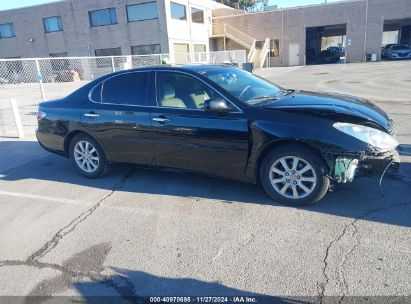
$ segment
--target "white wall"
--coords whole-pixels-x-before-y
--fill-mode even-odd
[[[388,44],[395,44],[399,43],[399,30],[394,30],[396,31],[387,31],[383,32],[382,41],[382,46],[384,46]]]
[[[170,54],[174,54],[174,43],[180,43],[189,44],[190,52],[194,52],[194,44],[201,44],[206,45],[206,51],[209,52],[209,39],[212,29],[212,9],[224,7],[227,7],[216,2],[209,0],[165,0],[165,5],[168,37]],[[186,5],[186,10],[187,20],[177,20],[171,18],[170,2]],[[191,7],[203,10],[204,12],[204,24],[193,23],[191,19]]]

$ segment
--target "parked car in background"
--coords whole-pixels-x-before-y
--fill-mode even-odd
[[[394,132],[392,119],[383,111],[363,98],[333,93],[318,93],[285,89],[245,71],[234,67],[201,65],[176,67],[162,65],[123,71],[107,75],[93,81],[66,97],[58,100],[41,103],[39,107],[37,137],[40,144],[49,151],[68,157],[78,172],[88,178],[102,177],[109,165],[117,162],[159,167],[169,167],[200,172],[252,183],[261,183],[266,192],[274,201],[300,206],[321,200],[332,184],[352,182],[358,169],[364,168],[378,173],[398,165],[397,141],[393,138]]]
[[[331,46],[333,47],[328,47],[327,50],[332,52],[335,53],[336,56],[341,57],[345,56],[345,52],[344,48],[336,46]]]
[[[340,57],[335,51],[327,50],[322,50],[317,58],[317,63],[324,64],[332,63],[336,63],[340,61]]]
[[[398,45],[396,44],[389,44],[385,45],[383,48],[382,46],[381,53],[381,58],[383,59],[387,59],[387,53],[391,46]]]
[[[411,59],[411,49],[409,46],[403,45],[393,45],[386,51],[387,57],[387,59],[391,60],[398,59]]]

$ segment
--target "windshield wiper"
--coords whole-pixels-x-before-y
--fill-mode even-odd
[[[285,96],[293,93],[296,91],[293,89],[283,89],[278,92],[274,94],[269,96],[267,95],[254,98],[246,102],[249,103],[247,104],[253,105],[260,102],[278,100],[281,96]]]
[[[259,96],[261,97],[257,97],[252,99],[246,102],[249,103],[247,104],[253,105],[260,102],[276,100],[279,99],[275,96]]]
[[[293,93],[296,91],[293,89],[283,89],[281,92],[280,90],[280,94],[283,95],[288,95]]]

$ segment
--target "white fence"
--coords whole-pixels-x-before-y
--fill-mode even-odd
[[[109,73],[143,66],[169,63],[178,65],[189,64],[213,64],[234,63],[241,67],[246,60],[246,54],[244,50],[234,51],[212,52],[207,53],[175,54],[139,55],[104,57],[83,57],[20,59],[0,59],[0,137],[17,137],[18,133],[12,109],[11,100],[16,101],[23,126],[28,127],[35,127],[37,123],[35,116],[39,102],[63,97],[90,81]]]

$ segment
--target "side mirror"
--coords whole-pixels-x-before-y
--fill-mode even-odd
[[[204,104],[206,112],[207,111],[211,111],[220,112],[229,111],[230,109],[230,108],[227,103],[224,99],[218,99],[214,100],[207,100]]]

